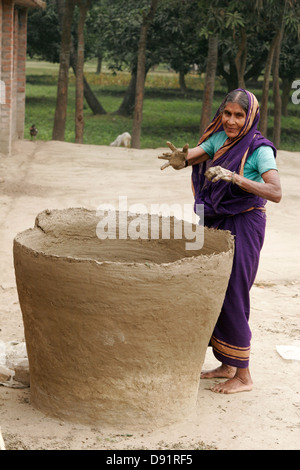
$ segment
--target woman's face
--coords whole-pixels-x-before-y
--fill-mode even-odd
[[[225,132],[230,139],[236,137],[245,123],[246,118],[246,114],[242,107],[237,103],[230,102],[226,104],[226,105],[222,114],[222,122]]]

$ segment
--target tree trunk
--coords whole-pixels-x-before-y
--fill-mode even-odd
[[[273,91],[274,113],[273,141],[275,147],[280,147],[281,127],[281,123],[282,103],[280,94],[279,73],[279,59],[281,46],[282,36],[282,32],[278,36],[277,42],[274,54],[273,77]]]
[[[186,93],[187,91],[187,89],[185,81],[185,72],[182,70],[180,70],[179,75],[179,81],[180,89],[182,93]]]
[[[217,63],[218,53],[218,34],[214,35],[210,35],[208,42],[208,57],[205,78],[205,82],[203,99],[201,116],[200,125],[200,135],[202,135],[204,131],[209,124],[211,120],[212,106],[214,91],[215,80]]]
[[[281,109],[281,102],[279,86],[279,58],[284,26],[284,14],[286,2],[282,2],[281,9],[278,21],[275,35],[270,46],[269,52],[265,69],[263,91],[262,97],[260,130],[266,137],[267,133],[267,118],[268,114],[267,110],[269,86],[269,79],[273,64],[273,82],[273,98],[275,103],[274,118],[274,128],[273,137],[280,140],[280,131]]]
[[[239,44],[238,51],[235,58],[235,63],[237,72],[238,80],[238,87],[241,88],[245,89],[246,88],[245,83],[245,76],[244,78],[245,73],[247,57],[247,39],[246,30],[242,28],[241,33],[241,37],[239,41]]]
[[[87,12],[89,8],[90,4],[90,0],[81,0],[79,3],[79,16],[77,32],[78,32],[77,56],[76,79],[76,95],[75,118],[75,143],[83,143],[84,119],[83,111],[84,103],[84,77],[83,73],[84,67],[84,26]]]
[[[225,79],[227,86],[227,91],[229,92],[237,88],[238,88],[238,80],[236,66],[232,57],[228,56],[229,67],[229,71],[226,70],[222,59],[222,55],[221,55],[218,60],[217,69],[217,74],[221,76]]]
[[[273,76],[273,92],[274,112],[274,116],[273,139],[274,145],[279,148],[280,144],[281,132],[281,122],[282,106],[282,102],[280,94],[279,71],[280,59],[281,45],[283,36],[284,26],[284,15],[286,0],[282,7],[280,18],[280,26],[277,33],[277,39],[275,48],[274,53]]]
[[[261,132],[265,137],[267,136],[268,118],[268,107],[269,89],[269,85],[270,77],[275,49],[277,40],[277,33],[276,33],[270,45],[266,63],[265,68],[263,84],[261,104],[260,111],[260,123],[259,127]]]
[[[142,114],[144,93],[145,71],[146,38],[148,29],[148,24],[144,22],[142,26],[141,31],[138,50],[138,61],[137,74],[135,96],[135,103],[133,123],[132,133],[132,137],[131,146],[134,148],[140,148],[140,141],[142,118]]]
[[[285,77],[283,78],[282,79],[282,115],[286,117],[288,116],[288,106],[293,79],[287,78],[289,77]]]
[[[152,0],[150,9],[149,14],[145,16],[142,24],[140,37],[139,41],[138,52],[137,77],[136,85],[135,104],[133,123],[132,133],[132,137],[131,146],[134,148],[140,148],[140,140],[142,119],[142,115],[144,92],[145,75],[146,53],[146,42],[148,29],[154,16],[158,1],[159,0]]]
[[[97,55],[97,62],[96,75],[99,75],[101,72],[102,66],[102,62],[103,58],[102,53],[99,52]]]
[[[87,103],[94,115],[102,115],[107,114],[107,113],[101,104],[92,90],[85,77],[84,75],[83,79],[84,81],[84,96],[87,102]]]
[[[83,77],[84,89],[84,98],[86,99],[87,103],[94,115],[98,115],[107,114],[105,110],[100,103],[90,87],[84,75]],[[70,60],[70,64],[73,70],[75,76],[76,78],[77,70],[77,58],[72,44],[71,51]]]
[[[61,48],[60,55],[60,61],[57,91],[57,96],[55,113],[52,137],[53,140],[57,140],[64,141],[66,121],[67,109],[68,83],[70,59],[71,29],[75,4],[74,5],[74,0],[66,0],[65,8],[62,26]]]
[[[106,112],[100,103],[90,87],[87,81],[84,76],[84,96],[87,102],[87,103],[94,115],[106,114]],[[71,38],[70,61],[70,66],[72,67],[75,77],[76,75],[77,59],[73,44],[72,37]],[[57,9],[58,13],[58,18],[62,30],[62,24],[64,12],[64,0],[56,0]]]
[[[260,75],[261,75],[265,65],[267,56],[267,52],[263,51],[256,61],[255,59],[252,63],[252,64],[245,74],[245,81],[250,80],[257,81]]]
[[[132,116],[133,112],[134,112],[135,102],[136,78],[137,80],[136,70],[132,71],[131,76],[130,82],[125,93],[123,100],[119,108],[116,112],[116,114],[119,114],[125,116]]]

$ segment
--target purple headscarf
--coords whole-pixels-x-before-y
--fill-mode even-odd
[[[255,207],[262,207],[266,204],[266,200],[241,189],[236,185],[220,180],[214,183],[205,178],[204,173],[211,166],[220,166],[243,175],[244,164],[249,156],[259,147],[263,145],[270,146],[273,150],[275,158],[276,156],[276,149],[271,141],[265,138],[257,129],[260,115],[258,102],[256,98],[253,94],[246,90],[240,88],[235,91],[241,91],[247,94],[249,105],[244,125],[237,136],[232,139],[226,141],[222,147],[218,150],[211,161],[207,161],[201,164],[193,165],[192,174],[192,183],[195,200],[195,211],[196,209],[196,204],[204,204],[204,217],[218,217],[233,215],[249,210]],[[223,131],[222,118],[223,105],[225,98],[216,113],[212,121],[205,131],[198,144],[199,145],[215,133]]]

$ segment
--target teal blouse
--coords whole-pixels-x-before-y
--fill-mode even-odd
[[[269,170],[273,169],[277,170],[277,167],[273,151],[271,147],[265,145],[257,148],[247,159],[244,166],[244,177],[257,182],[263,182],[262,174]],[[217,150],[223,145],[227,138],[226,132],[222,131],[214,134],[204,142],[199,145],[209,156],[212,159]]]

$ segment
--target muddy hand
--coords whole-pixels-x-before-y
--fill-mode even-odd
[[[171,142],[166,142],[168,146],[172,151],[171,153],[163,153],[163,155],[157,157],[160,159],[164,159],[169,161],[163,165],[162,164],[161,170],[163,170],[169,166],[171,166],[175,169],[177,170],[181,169],[185,167],[185,163],[188,153],[189,144],[185,144],[185,145],[182,150],[178,150]]]
[[[233,177],[234,179],[234,172],[231,172],[231,171],[221,167],[222,166],[213,166],[215,167],[210,167],[205,173],[206,178],[214,183],[220,180],[221,179],[227,182],[234,182]]]

